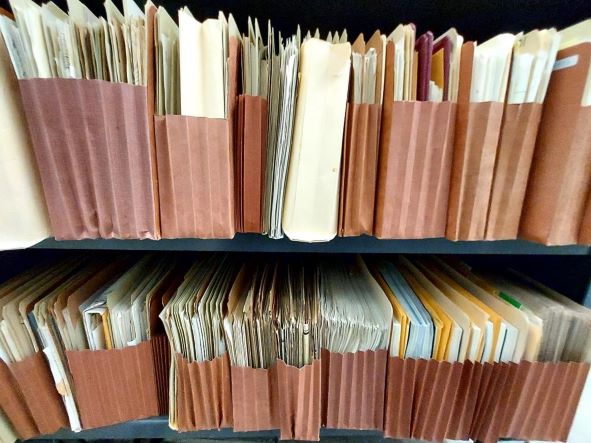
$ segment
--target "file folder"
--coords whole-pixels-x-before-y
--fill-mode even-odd
[[[155,115],[156,137],[156,148],[158,156],[158,182],[160,193],[162,221],[162,237],[167,238],[233,238],[236,230],[234,167],[234,129],[238,76],[239,54],[239,41],[234,37],[229,37],[227,108],[226,118],[197,117],[188,115]]]
[[[85,77],[73,65],[70,71],[62,74],[69,78],[58,78],[45,75],[23,77],[18,80],[46,200],[53,233],[57,239],[111,238],[128,239],[160,238],[160,230],[155,152],[151,132],[151,118],[147,92],[152,88],[141,78],[122,78],[117,82]],[[65,14],[53,4],[43,6],[56,20]],[[127,20],[114,7],[109,9],[120,20]],[[113,32],[121,32],[121,22],[112,25]],[[148,53],[152,42],[146,41]],[[141,69],[149,71],[144,63]]]
[[[591,64],[591,43],[582,43],[559,51],[548,89],[541,120],[539,132],[527,189],[519,232],[520,237],[550,245],[577,244],[583,218],[588,189],[591,185],[591,133],[588,129],[588,122],[591,115],[591,106],[581,106],[584,90]]]
[[[394,42],[388,41],[386,48],[385,88],[381,127],[375,209],[374,235],[379,238],[413,239],[420,238],[440,237],[444,235],[446,222],[456,113],[456,103],[451,102],[409,101],[395,100],[394,89],[396,52]]]

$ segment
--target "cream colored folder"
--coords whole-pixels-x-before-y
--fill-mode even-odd
[[[332,240],[337,234],[339,179],[343,132],[349,81],[351,48],[349,43],[333,44],[317,39],[310,39],[303,43],[301,49],[300,80],[297,102],[292,148],[288,174],[283,217],[283,230],[291,240],[311,242]]]
[[[0,410],[0,443],[13,443],[19,439],[7,417]]]
[[[215,118],[225,118],[225,90],[224,77],[226,59],[222,21],[215,19],[209,19],[201,23],[194,18],[188,8],[184,7],[179,12],[180,84],[181,98],[181,114],[188,116]]]
[[[3,196],[0,200],[0,250],[26,248],[50,236],[50,229],[43,195],[20,97],[17,80],[3,39],[0,34],[0,104],[0,122],[0,138],[2,145],[0,152],[0,187]]]

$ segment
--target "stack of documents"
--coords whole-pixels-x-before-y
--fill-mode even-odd
[[[77,430],[158,414],[157,376],[165,377],[159,384],[165,387],[167,374],[166,368],[158,374],[159,359],[167,359],[167,348],[157,335],[163,333],[156,314],[162,309],[169,286],[175,282],[176,261],[171,257],[155,257],[147,256],[132,266],[130,259],[119,259],[109,262],[102,258],[91,260],[75,256],[56,265],[30,271],[2,285],[0,356],[4,362],[9,364],[27,361],[42,351],[49,365],[51,375],[46,382],[53,378],[55,396],[60,393],[72,429]],[[114,406],[126,395],[135,395],[142,390],[145,394],[143,399],[128,401],[128,409],[122,413]],[[96,410],[97,394],[105,405],[111,404],[108,409]],[[94,351],[129,348],[129,352],[88,353]],[[116,391],[120,378],[127,387],[126,393]],[[88,386],[89,371],[100,371],[94,375],[92,386]],[[117,366],[118,375],[113,377],[109,372]],[[64,408],[60,405],[56,405],[56,414]],[[136,367],[139,361],[143,368]]]
[[[277,239],[283,238],[282,219],[287,172],[290,159],[296,102],[296,92],[298,81],[298,72],[300,60],[300,38],[299,33],[283,41],[280,34],[278,47],[270,52],[271,66],[271,78],[269,92],[269,118],[268,123],[265,190],[264,211],[264,230],[270,238]]]
[[[280,428],[283,439],[318,439],[321,422],[330,427],[386,430],[387,435],[437,439],[466,434],[483,439],[485,434],[559,438],[565,428],[555,424],[559,412],[571,418],[591,360],[591,311],[517,271],[473,266],[454,258],[426,257],[278,257],[202,254],[187,261],[171,254],[151,254],[138,259],[72,255],[59,262],[35,267],[0,284],[0,409],[20,436],[49,433],[68,425],[77,430],[167,413],[165,405],[170,402],[170,426],[183,431],[229,427],[242,431]],[[489,421],[487,414],[529,413],[530,401],[543,390],[566,400],[560,409],[551,404],[535,404],[549,420],[534,435],[524,423],[508,418],[506,422]],[[440,392],[463,399],[455,405],[460,419],[450,421],[438,415],[439,403],[429,399]],[[412,401],[416,408],[403,408],[403,401]],[[487,390],[491,379],[496,389]]]
[[[347,31],[331,32],[323,39],[319,30],[281,35],[271,24],[248,18],[241,31],[232,15],[223,13],[201,20],[199,12],[183,7],[175,13],[147,2],[142,11],[132,0],[123,0],[122,11],[110,0],[106,0],[104,17],[97,16],[79,0],[67,0],[67,13],[51,1],[40,5],[31,0],[11,0],[13,14],[0,14],[0,61],[10,58],[17,78],[54,237],[58,239],[109,238],[232,238],[237,233],[253,233],[305,242],[329,241],[336,236],[372,235],[389,239],[447,238],[453,240],[491,240],[524,238],[550,244],[591,243],[591,204],[588,144],[575,149],[578,142],[586,139],[586,110],[591,106],[591,77],[584,49],[591,40],[589,19],[561,31],[551,28],[495,36],[483,42],[467,42],[454,27],[438,36],[429,31],[419,34],[414,23],[401,24],[388,34],[376,29],[367,40],[363,33],[349,43]],[[28,144],[13,92],[4,95],[9,145],[19,146],[18,163],[10,166],[6,186],[20,188],[19,203],[4,210],[5,237],[18,238],[14,243],[0,237],[0,248],[27,245],[47,235],[30,157],[20,147]],[[563,142],[572,147],[567,156],[554,148]],[[568,102],[572,112],[551,112]],[[13,227],[19,216],[28,223]]]

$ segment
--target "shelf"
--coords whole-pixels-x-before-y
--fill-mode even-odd
[[[268,439],[279,439],[279,430],[250,432],[234,432],[230,429],[214,430],[179,433],[169,428],[168,423],[168,418],[163,416],[142,420],[132,421],[111,426],[83,431],[78,433],[68,430],[62,430],[50,435],[40,436],[35,440],[74,440],[149,439],[202,439],[232,439],[245,438]],[[381,439],[384,435],[378,431],[339,430],[333,429],[321,429],[320,436],[333,438],[360,437],[375,439]]]
[[[415,240],[381,240],[368,236],[344,238],[336,238],[330,242],[318,243],[305,243],[293,242],[286,238],[279,240],[273,240],[257,234],[238,234],[234,239],[216,240],[183,239],[163,240],[99,240],[57,241],[49,238],[32,247],[36,249],[84,249],[107,250],[135,250],[146,251],[150,250],[171,251],[228,251],[251,252],[288,252],[339,253],[402,253],[471,254],[578,255],[591,255],[591,248],[586,246],[547,246],[522,240],[455,242],[440,238]]]

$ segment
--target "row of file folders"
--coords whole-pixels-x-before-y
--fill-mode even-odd
[[[256,22],[249,21],[247,34],[241,34],[231,15],[198,22],[185,7],[179,11],[178,25],[163,8],[148,3],[143,12],[130,0],[124,2],[124,15],[107,0],[107,20],[96,17],[79,1],[69,0],[69,15],[52,3],[40,6],[29,0],[12,0],[15,21],[7,11],[0,17],[2,89],[3,152],[1,161],[6,167],[3,189],[9,189],[2,203],[2,242],[7,247],[53,235],[57,239],[110,238],[232,238],[236,232],[252,232],[310,242],[364,234],[397,239],[445,237],[454,240],[490,240],[523,238],[547,244],[591,244],[591,75],[591,20],[562,30],[546,29],[518,35],[501,34],[481,44],[466,42],[453,28],[435,40],[430,31],[415,39],[415,25],[400,25],[389,36],[378,31],[366,43],[362,34],[350,45],[345,31],[321,39],[319,33],[278,38],[269,22],[266,42]],[[37,190],[36,173],[40,176],[43,191]]]
[[[479,267],[456,259],[427,256],[378,258],[354,256],[335,258],[206,254],[198,255],[92,256],[78,254],[30,269],[0,284],[0,415],[21,439],[54,432],[68,425],[75,431],[168,413],[171,428],[182,431],[228,428],[245,431],[280,429],[281,439],[318,440],[320,427],[381,430],[389,437],[441,441],[445,438],[494,442],[503,437],[527,440],[566,441],[589,370],[591,358],[591,311],[516,270]]]

